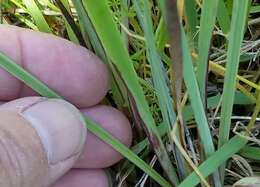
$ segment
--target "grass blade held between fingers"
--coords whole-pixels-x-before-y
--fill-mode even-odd
[[[224,83],[223,98],[221,110],[221,117],[219,131],[219,137],[218,146],[219,148],[223,145],[228,141],[231,123],[231,119],[233,107],[234,96],[236,84],[236,76],[238,71],[240,52],[241,45],[244,34],[246,18],[247,18],[248,6],[249,0],[245,0],[241,1],[234,1],[233,8],[230,36],[227,55],[227,62]],[[221,176],[222,184],[224,180],[225,165],[223,165],[220,172]]]
[[[24,82],[34,90],[38,92],[40,94],[45,97],[52,98],[61,98],[58,94],[50,89],[43,83],[39,80],[31,75],[30,73],[25,70],[20,66],[14,62],[8,57],[0,52],[0,66],[8,72],[13,75],[20,80]]]
[[[27,9],[28,9],[28,11],[33,18],[39,30],[40,31],[48,33],[52,33],[51,29],[45,19],[41,11],[37,5],[34,0],[23,0],[24,4],[25,4]]]
[[[152,168],[141,159],[129,149],[100,127],[94,122],[90,119],[86,117],[84,117],[87,125],[87,127],[90,131],[109,144],[116,150],[120,153],[125,157],[127,158],[150,176],[159,184],[166,187],[170,187],[171,185]],[[6,56],[4,54],[0,53],[0,67],[1,67],[22,81],[28,86],[30,87],[41,95],[45,97],[52,98],[63,98],[49,88],[43,83],[25,70]]]

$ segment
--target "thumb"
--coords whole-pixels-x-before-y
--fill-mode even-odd
[[[86,129],[81,115],[75,107],[65,101],[56,99],[49,99],[38,97],[30,97],[20,99],[4,104],[0,106],[0,180],[0,186],[11,187],[33,187],[37,186],[42,187],[46,187],[55,181],[71,168],[79,156],[85,142],[86,134]]]

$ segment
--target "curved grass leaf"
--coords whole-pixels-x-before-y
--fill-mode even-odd
[[[123,144],[121,143],[111,135],[103,129],[90,119],[85,116],[84,115],[85,122],[86,120],[87,127],[90,131],[109,144],[116,150],[132,162],[150,176],[157,182],[161,185],[166,187],[170,187],[171,185],[152,168],[141,159]],[[63,98],[60,96],[55,92],[49,88],[43,83],[35,77],[29,73],[17,64],[12,61],[11,59],[4,55],[5,54],[0,53],[0,67],[1,67],[22,81],[27,85],[36,91],[41,95],[45,97],[52,98]]]

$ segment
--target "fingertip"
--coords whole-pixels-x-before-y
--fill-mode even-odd
[[[36,182],[40,186],[45,186],[51,184],[65,173],[74,165],[82,150],[86,139],[86,128],[81,113],[72,105],[64,100],[43,98],[39,97],[29,97],[13,101],[0,106],[1,122],[1,134],[0,138],[2,143],[5,142],[4,146],[5,150],[0,155],[6,159],[4,164],[8,166],[2,173],[8,172],[8,176],[14,176],[14,178],[8,178],[4,181],[14,180],[14,185],[10,186],[19,186],[24,184],[24,186],[35,186]]]
[[[90,51],[69,41],[49,34],[25,30],[23,29],[21,33],[21,40],[23,51],[23,66],[35,75],[41,80],[61,95],[68,101],[78,107],[87,107],[95,105],[103,99],[109,89],[110,83],[110,75],[107,66],[95,55]],[[35,94],[26,85],[21,91],[21,96],[27,96]],[[32,53],[32,48],[35,51]],[[31,42],[25,42],[29,40]]]
[[[46,158],[48,162],[46,166],[48,169],[48,174],[45,183],[51,183],[68,171],[75,163],[79,156],[85,144],[87,131],[84,120],[80,112],[72,104],[60,99],[51,99],[40,97],[26,97],[28,98],[23,98],[6,103],[0,106],[0,112],[13,112],[17,114],[27,121],[30,126],[37,134],[38,140],[41,142],[44,152]],[[30,167],[25,169],[30,170]]]
[[[37,32],[12,26],[0,26],[0,33],[0,51],[12,58],[15,62],[19,64],[61,95],[67,100],[78,107],[87,107],[92,106],[100,102],[107,92],[110,86],[110,77],[108,68],[99,58],[90,51],[69,41],[49,34]],[[29,87],[25,86],[15,78],[3,70],[0,70],[0,84],[2,85],[0,88],[0,100],[10,100],[20,97],[36,95]]]
[[[87,130],[85,125],[82,116],[78,110],[71,104],[63,100],[59,99],[49,99],[45,98],[44,100],[41,100],[22,109],[21,114],[32,126],[37,132],[41,140],[46,151],[49,162],[49,164],[54,165],[71,157],[77,155],[81,152],[83,147],[86,140],[86,134]]]

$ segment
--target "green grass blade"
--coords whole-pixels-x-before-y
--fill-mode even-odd
[[[165,0],[157,0],[158,6],[160,8],[162,15],[163,18],[166,22],[167,18],[166,15],[167,17],[166,12],[166,5]]]
[[[234,103],[237,104],[249,105],[254,103],[241,93],[240,92],[236,92],[235,99]],[[147,138],[132,147],[132,150],[137,154],[138,154],[146,148],[149,144],[149,142]],[[194,114],[190,105],[186,105],[183,109],[183,116],[185,121],[188,121],[193,119],[194,118]],[[215,96],[209,97],[207,103],[208,101],[208,108],[213,109],[217,107],[220,101],[221,95],[217,95]],[[165,123],[161,123],[158,127],[158,128],[160,135],[161,136],[165,136],[168,131],[168,128],[166,124]],[[242,148],[241,152],[243,150]],[[260,160],[260,157],[259,158]]]
[[[15,13],[15,15],[20,21],[24,23],[30,28],[37,31],[39,30],[37,26],[29,19],[24,16],[20,15],[19,13]],[[19,8],[23,10],[24,12],[29,14],[28,10],[21,4],[22,3],[16,0],[10,0],[10,2],[11,2]]]
[[[68,32],[68,35],[72,41],[77,43],[84,47],[86,47],[86,44],[80,31],[77,24],[76,23],[70,13],[69,3],[64,0],[63,1],[59,0],[55,0],[55,1],[61,12],[65,21],[65,26]]]
[[[202,143],[202,145],[205,151],[207,157],[211,156],[215,151],[214,146],[209,128],[206,116],[200,95],[199,90],[198,83],[197,83],[195,74],[193,66],[190,52],[187,44],[187,40],[184,32],[182,28],[182,37],[183,59],[183,71],[184,79],[190,99],[191,104],[193,109],[199,132]]]
[[[233,108],[234,95],[236,87],[236,76],[238,71],[240,52],[241,45],[244,34],[246,18],[247,18],[249,0],[244,0],[242,1],[234,1],[233,8],[232,19],[231,30],[228,48],[227,57],[226,73],[225,74],[224,82],[223,99],[221,109],[221,117],[219,131],[219,137],[218,146],[219,148],[228,141],[230,129],[232,112]],[[221,179],[223,183],[225,170],[225,165],[223,165],[220,171]]]
[[[155,34],[156,42],[157,49],[160,51],[163,51],[165,48],[166,42],[167,44],[169,37],[168,39],[168,35],[166,25],[164,21],[165,20],[161,18],[160,20]]]
[[[225,1],[223,0],[219,0],[218,10],[217,15],[217,19],[223,33],[228,34],[229,30],[230,32],[230,27],[231,23],[230,18],[227,7],[226,8]]]
[[[196,1],[194,0],[185,0],[185,12],[187,17],[188,25],[189,28],[191,41],[195,42],[194,43],[194,47],[196,50],[197,46],[198,39],[197,34],[197,27],[199,23],[198,16],[196,9]]]
[[[27,11],[26,7],[23,6],[22,3],[17,0],[10,0],[10,2],[11,2],[17,6],[17,7],[22,9],[22,10],[26,12],[24,13],[28,13],[28,9]]]
[[[145,172],[150,176],[156,181],[163,186],[170,187],[171,185],[154,170],[147,164],[129,149],[108,133],[100,127],[90,119],[86,117],[84,117],[87,125],[87,127],[90,131],[109,144],[116,150],[124,156]],[[22,81],[27,85],[36,91],[41,95],[45,97],[54,98],[63,98],[60,96],[49,88],[43,83],[35,77],[26,71],[21,67],[15,63],[9,58],[3,54],[1,52],[0,55],[0,66],[7,71]]]
[[[138,0],[133,1],[134,7],[137,12],[137,15],[144,31],[145,42],[146,44],[147,57],[151,67],[152,78],[158,99],[161,112],[162,112],[163,120],[167,125],[170,132],[176,119],[176,115],[173,109],[173,102],[170,96],[170,91],[167,85],[167,79],[166,81],[167,74],[163,67],[163,65],[159,55],[156,48],[156,44],[155,37],[153,31],[153,26],[151,18],[151,14],[149,6],[147,0],[142,1]],[[169,171],[168,175],[172,182],[178,183],[178,178],[175,169],[171,165],[171,171]],[[166,163],[168,168],[171,161],[170,163]],[[182,171],[184,169],[179,167]],[[181,166],[183,167],[183,163]]]
[[[259,13],[260,11],[260,5],[256,5],[258,6],[251,6],[250,11],[250,13]]]
[[[50,98],[61,98],[58,94],[51,90],[43,83],[29,73],[23,69],[17,64],[13,62],[10,58],[5,55],[1,53],[0,54],[0,66],[8,72],[12,74],[16,77],[24,82],[28,85],[34,90],[41,94],[43,96]]]
[[[29,19],[23,16],[21,16],[21,15],[16,13],[15,15],[19,20],[25,24],[30,28],[36,31],[39,31],[38,27]]]
[[[78,15],[80,27],[84,38],[87,43],[89,48],[94,50],[95,54],[101,58],[104,63],[108,64],[111,70],[112,74],[112,84],[111,89],[113,97],[115,101],[119,108],[124,105],[128,105],[127,100],[128,100],[126,96],[127,95],[125,86],[122,81],[120,76],[111,63],[109,59],[108,59],[103,47],[92,23],[88,16],[83,4],[80,0],[72,0]]]
[[[127,15],[129,10],[128,9],[129,4],[130,0],[120,0],[121,6],[120,11],[122,23],[126,29],[127,28],[129,27],[129,24],[128,15]],[[126,46],[130,45],[129,44],[128,38],[129,40],[127,33],[123,32],[121,32],[122,37]]]
[[[103,61],[107,61],[107,58],[105,52],[93,26],[85,9],[84,8],[81,0],[72,0],[72,2],[74,5],[78,15],[81,31],[85,40],[85,42],[92,46],[95,52]],[[91,48],[90,46],[87,47]]]
[[[201,164],[198,168],[201,173],[205,177],[209,176],[212,173],[216,171],[219,166],[245,146],[247,142],[247,140],[237,135],[229,140],[228,142],[219,149],[214,154]],[[178,187],[193,187],[199,184],[200,183],[200,179],[194,171],[193,173],[188,176]]]
[[[187,40],[183,28],[182,31],[182,40],[183,62],[183,70],[184,80],[186,85],[190,100],[192,108],[193,108],[194,114],[202,145],[206,155],[206,158],[210,157],[215,151],[215,150],[207,119],[202,100],[201,100],[198,83],[197,84],[195,73],[193,67],[191,55],[189,51]],[[221,184],[219,183],[220,177],[218,171],[213,174],[213,177],[215,186],[220,186]]]
[[[52,32],[42,13],[38,6],[37,5],[34,0],[23,0],[23,1],[25,5],[28,10],[28,11],[33,18],[39,30],[40,31],[48,33],[52,33]]]
[[[115,23],[107,3],[107,1],[102,0],[98,1],[94,0],[85,0],[84,3],[88,14],[102,43],[106,53],[118,70],[134,99],[139,113],[143,121],[146,126],[147,131],[151,141],[154,146],[155,153],[162,164],[169,163],[170,161],[167,152],[163,143],[160,137],[154,120],[150,111],[147,103],[142,89],[139,83],[137,75],[134,69],[133,65],[123,41]],[[168,169],[170,169],[171,165],[168,165]],[[109,27],[106,26],[109,25]]]
[[[197,74],[201,97],[204,105],[205,107],[207,77],[208,65],[208,57],[210,45],[211,44],[212,32],[214,28],[217,13],[218,1],[220,0],[204,0],[203,3],[201,17],[200,24],[200,28],[198,44],[198,55],[199,53],[198,59]]]
[[[148,8],[148,4],[147,0],[142,1],[144,4],[144,9],[142,12],[141,7],[140,0],[134,1],[134,6],[137,11],[139,19],[140,22],[144,31],[144,35],[146,44],[147,55],[151,66],[151,70],[153,82],[154,84],[154,88],[159,100],[160,109],[162,110],[163,119],[170,128],[176,119],[176,115],[173,109],[173,102],[170,96],[170,91],[167,85],[166,74],[164,70],[162,62],[157,52],[155,39],[153,31],[153,27],[152,22],[150,15],[151,15]]]
[[[233,9],[231,30],[228,48],[227,57],[227,61],[225,77],[224,82],[223,99],[221,111],[220,129],[218,147],[220,147],[228,141],[229,137],[231,118],[233,106],[234,97],[236,81],[236,76],[238,71],[240,52],[241,45],[244,34],[245,24],[246,19],[247,15],[247,9],[249,1],[247,0],[241,1],[234,1]]]
[[[217,170],[217,168],[232,156],[243,148],[244,148],[248,141],[248,137],[250,133],[249,133],[254,123],[255,125],[257,115],[259,114],[260,108],[260,96],[259,96],[251,119],[249,123],[248,124],[247,131],[241,133],[233,137],[228,141],[221,147],[210,157],[198,167],[198,168],[202,174],[206,177],[211,173]],[[184,187],[196,186],[200,181],[200,180],[196,173],[194,172],[186,178],[179,186]],[[257,150],[253,148],[248,148],[248,146],[246,146],[246,150],[253,152],[253,156],[255,156],[259,153],[259,149]],[[252,154],[249,155],[252,156]]]
[[[59,8],[55,6],[51,0],[37,0],[39,3],[40,4],[44,6],[45,7],[47,7],[52,10],[56,12],[59,12]]]
[[[260,161],[260,148],[258,147],[246,146],[240,150],[239,154],[249,159]]]

